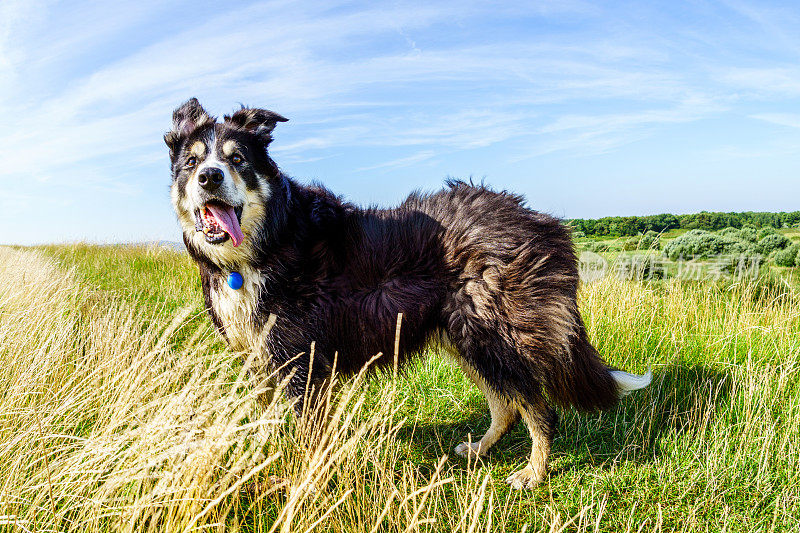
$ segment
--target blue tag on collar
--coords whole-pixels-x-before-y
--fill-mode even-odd
[[[231,272],[227,278],[227,283],[230,288],[236,290],[240,289],[243,285],[243,278],[241,274],[237,272]]]

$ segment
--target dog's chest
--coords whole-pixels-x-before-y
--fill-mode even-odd
[[[236,350],[247,350],[259,347],[260,339],[260,329],[257,325],[256,316],[257,307],[261,289],[261,277],[258,271],[250,268],[243,268],[238,271],[243,277],[242,287],[238,289],[232,289],[226,282],[227,275],[221,276],[216,282],[211,284],[211,301],[213,310],[223,325],[226,337],[231,347]]]

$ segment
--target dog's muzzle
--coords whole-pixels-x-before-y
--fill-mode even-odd
[[[202,207],[195,210],[195,229],[204,233],[207,242],[211,244],[221,244],[230,238],[235,248],[240,245],[244,239],[240,224],[243,210],[242,206],[234,207],[218,200],[210,200]]]

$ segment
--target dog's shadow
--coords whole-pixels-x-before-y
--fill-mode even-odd
[[[574,410],[559,409],[559,422],[551,453],[551,473],[606,468],[619,461],[630,461],[641,464],[652,462],[664,453],[664,446],[674,446],[687,431],[695,431],[706,424],[711,424],[730,402],[731,376],[723,371],[697,365],[674,364],[655,369],[651,386],[621,400],[617,407],[601,413],[581,413]],[[453,448],[470,434],[474,442],[489,428],[490,418],[486,403],[473,398],[461,414],[452,416],[450,421],[427,423],[410,419],[397,433],[400,440],[406,443],[414,461],[424,470],[427,464],[432,468],[443,454],[449,454],[454,469],[466,469],[468,463],[453,453]],[[526,427],[520,422],[492,449],[486,459],[495,467],[509,471],[518,468],[528,457],[532,445]]]

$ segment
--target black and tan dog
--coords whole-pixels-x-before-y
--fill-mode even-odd
[[[522,197],[456,181],[434,194],[413,194],[394,209],[363,209],[343,201],[321,186],[302,186],[282,173],[267,153],[273,128],[286,118],[264,109],[243,108],[218,122],[193,98],[173,112],[173,128],[165,136],[172,162],[172,201],[182,226],[185,245],[200,269],[205,299],[212,320],[233,348],[265,353],[269,369],[288,379],[287,393],[293,396],[301,413],[307,385],[321,386],[329,376],[337,352],[336,372],[357,373],[376,353],[388,354],[376,363],[394,363],[397,316],[403,314],[399,348],[400,363],[421,352],[431,342],[443,343],[487,398],[491,414],[491,428],[478,442],[456,446],[459,455],[483,455],[521,416],[534,442],[529,463],[507,479],[514,488],[530,487],[544,479],[557,416],[547,401],[588,410],[612,407],[625,393],[645,387],[651,378],[609,369],[589,342],[576,302],[578,269],[569,231],[558,220],[525,207]],[[241,274],[241,287],[235,289],[225,283],[231,272]],[[314,341],[314,360],[296,355],[308,351]],[[278,318],[266,334],[265,323],[272,313]]]

